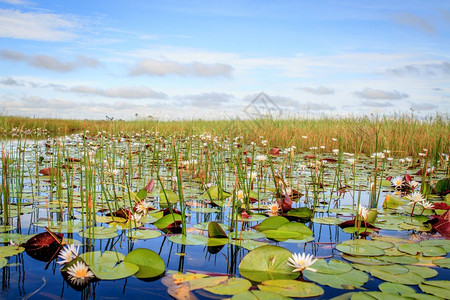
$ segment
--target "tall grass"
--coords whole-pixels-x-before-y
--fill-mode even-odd
[[[425,148],[432,152],[437,144],[444,151],[450,147],[450,141],[446,137],[450,136],[449,117],[441,115],[420,119],[412,115],[403,114],[394,117],[378,116],[356,116],[336,118],[324,117],[317,119],[294,117],[285,119],[233,120],[196,120],[174,121],[140,120],[126,121],[118,120],[111,121],[89,120],[43,119],[8,116],[0,116],[0,135],[4,137],[10,137],[20,133],[26,133],[29,137],[42,138],[49,136],[59,136],[72,133],[88,131],[90,135],[95,135],[99,132],[127,135],[137,132],[159,132],[159,136],[171,136],[176,135],[183,136],[198,135],[206,132],[224,138],[242,136],[243,142],[260,141],[262,136],[271,146],[286,147],[294,145],[301,151],[305,151],[312,147],[325,146],[327,151],[339,147],[333,138],[339,138],[341,150],[346,152],[370,154],[379,150],[388,149],[396,156],[416,155]],[[379,138],[377,146],[374,128],[377,128]]]

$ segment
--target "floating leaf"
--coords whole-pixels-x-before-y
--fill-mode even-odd
[[[448,253],[442,247],[436,246],[423,246],[425,247],[421,247],[423,256],[430,257],[444,256]]]
[[[385,254],[384,250],[374,246],[368,246],[352,245],[341,243],[343,244],[340,244],[336,245],[336,249],[346,254],[356,256],[381,256]]]
[[[438,266],[444,268],[450,269],[450,258],[442,258],[444,259],[439,259],[433,260],[433,263]]]
[[[193,225],[194,228],[201,230],[208,230],[209,222],[201,222],[203,223],[198,223]],[[223,230],[225,231],[229,230],[229,226],[225,224],[222,223],[218,223]]]
[[[231,196],[231,194],[225,191],[224,191],[217,186],[211,186],[208,190],[203,193],[202,196],[203,198],[208,200],[212,199],[213,201],[218,200],[223,200]]]
[[[208,237],[211,238],[228,238],[227,234],[224,231],[221,227],[217,222],[211,221],[213,222],[209,222],[208,227]]]
[[[253,290],[252,291],[248,291],[234,295],[231,300],[263,300],[267,299],[276,300],[281,300],[292,299],[276,293],[267,291]]]
[[[356,270],[352,270],[348,272],[337,274],[327,274],[305,270],[304,276],[310,280],[318,283],[323,285],[327,285],[339,289],[352,289],[363,286],[369,279],[369,277],[366,273]]]
[[[287,297],[305,298],[306,297],[316,297],[321,295],[325,292],[321,287],[313,283],[300,281],[290,280],[285,280],[279,279],[277,280],[267,280],[258,285],[258,288],[263,291],[275,292]]]
[[[155,222],[153,225],[154,225],[159,229],[165,229],[172,225],[172,226],[176,224],[180,224],[182,219],[181,216],[181,215],[175,213],[173,214],[168,214],[163,217]]]
[[[377,287],[382,291],[382,292],[401,295],[406,295],[415,293],[414,289],[406,285],[398,283],[386,282],[382,283]]]
[[[211,276],[209,277],[200,278],[192,279],[187,281],[189,284],[190,290],[203,289],[207,287],[215,286],[221,284],[222,284],[228,281],[228,276]]]
[[[412,272],[408,272],[399,274],[394,274],[378,268],[371,268],[370,273],[373,276],[385,281],[404,284],[409,285],[416,285],[420,283],[424,280],[424,278]]]
[[[312,222],[320,224],[337,225],[345,221],[346,220],[342,218],[332,217],[321,217],[317,218],[313,218],[312,221]]]
[[[386,256],[378,256],[377,258],[378,260],[390,263],[407,264],[413,264],[419,262],[419,261],[416,257],[410,256],[404,255],[406,256],[390,256],[384,255]]]
[[[446,299],[448,299],[450,288],[450,281],[446,280],[435,280],[431,281],[425,281],[420,284],[419,283],[419,288],[424,292],[430,294]]]
[[[138,278],[150,278],[159,276],[164,273],[165,269],[165,263],[159,255],[155,252],[148,249],[140,248],[132,251],[127,254],[124,260],[126,262],[134,264],[139,267],[139,271],[134,275]]]
[[[275,230],[282,226],[283,225],[289,223],[289,221],[287,218],[279,216],[274,216],[266,219],[256,226],[256,229],[259,231],[271,230]]]
[[[83,237],[93,239],[108,239],[113,238],[118,236],[117,229],[114,227],[109,227],[97,226],[99,227],[94,227],[88,228],[79,232],[78,234]]]
[[[240,274],[244,277],[257,282],[261,282],[270,279],[294,279],[298,277],[298,273],[292,273],[292,268],[287,264],[288,258],[292,256],[292,253],[288,250],[281,247],[270,245],[266,245],[257,248],[249,252],[242,260],[239,266]]]
[[[342,258],[352,262],[361,264],[366,265],[388,265],[393,263],[388,262],[384,262],[379,260],[374,257],[356,256],[354,256],[346,254],[342,254]]]
[[[288,231],[300,233],[304,235],[311,235],[313,234],[310,228],[308,228],[305,224],[297,222],[288,222],[290,223],[286,223],[280,226],[277,230]]]
[[[134,231],[130,231],[127,233],[127,237],[134,239],[149,239],[156,238],[161,236],[161,233],[157,231],[153,230],[132,230]]]
[[[316,273],[331,274],[340,274],[348,272],[352,270],[352,266],[349,264],[343,261],[332,259],[327,263],[326,260],[322,259],[318,259],[314,264],[313,270],[314,269]]]
[[[385,198],[383,204],[383,208],[387,208],[394,209],[406,203],[406,201],[400,200],[402,199],[398,197],[393,195],[388,194]]]
[[[205,236],[197,234],[189,234],[185,235],[179,234],[177,235],[173,235],[169,237],[170,241],[178,244],[187,245],[207,245],[209,239]]]
[[[106,251],[102,254],[99,250],[94,252],[90,252],[82,253],[80,256],[86,263],[97,278],[104,280],[115,280],[128,277],[133,275],[139,271],[139,267],[135,264],[123,261],[124,257],[123,254],[111,251]]]
[[[229,278],[228,280],[223,283],[220,284],[212,287],[208,287],[204,289],[207,291],[215,294],[222,295],[234,295],[248,290],[252,285],[248,280],[241,278]]]
[[[438,275],[438,272],[434,269],[426,267],[420,266],[409,265],[405,265],[406,268],[410,270],[409,271],[417,274],[426,279],[434,277]]]
[[[306,207],[299,207],[301,208],[290,209],[287,213],[288,216],[300,218],[305,219],[310,219],[312,216],[313,215],[311,209],[310,209]]]
[[[411,255],[416,255],[420,253],[422,249],[422,247],[418,244],[414,244],[414,243],[412,244],[402,244],[398,246],[398,250],[402,252],[407,253]]]
[[[12,245],[8,246],[4,246],[0,247],[0,258],[11,257],[23,252],[25,249],[24,247],[14,246],[16,245]]]
[[[2,268],[7,265],[8,261],[6,258],[2,257],[0,257],[0,268]]]

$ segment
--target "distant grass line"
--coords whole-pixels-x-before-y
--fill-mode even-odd
[[[243,120],[198,120],[168,121],[146,120],[141,119],[130,121],[115,120],[111,121],[99,120],[80,120],[33,118],[2,115],[0,119],[0,134],[3,139],[26,134],[28,138],[42,138],[68,135],[74,133],[81,133],[87,130],[91,136],[103,131],[116,135],[130,135],[137,132],[154,132],[158,131],[160,136],[180,135],[181,136],[207,134],[223,138],[231,138],[242,136],[244,142],[259,142],[263,139],[267,140],[271,146],[286,147],[295,145],[300,151],[308,151],[310,147],[316,147],[325,146],[327,152],[337,148],[347,152],[371,154],[377,149],[375,142],[375,135],[378,130],[379,141],[378,150],[389,149],[396,156],[414,156],[426,149],[433,151],[449,152],[450,144],[449,140],[450,135],[449,118],[439,115],[425,119],[419,119],[411,115],[402,115],[395,117],[371,117],[367,116],[338,118],[324,117],[318,119],[302,118]]]

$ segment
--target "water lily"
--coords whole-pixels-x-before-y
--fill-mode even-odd
[[[361,205],[359,205],[358,208],[358,215],[364,220],[366,220],[368,216],[368,210],[365,206]]]
[[[426,200],[420,192],[413,192],[413,193],[407,196],[406,198],[410,200],[410,204],[409,202],[408,205],[413,205],[413,207],[411,213],[411,218],[414,212],[415,207],[417,203],[422,202]]]
[[[280,208],[278,204],[279,203],[274,202],[274,203],[269,204],[269,207],[270,213],[275,215],[279,213],[278,212]]]
[[[79,253],[79,246],[76,246],[73,244],[69,245],[66,245],[60,252],[58,256],[61,260],[61,261],[56,262],[60,265],[65,264],[71,261],[77,257]]]
[[[391,184],[397,189],[400,189],[403,185],[404,181],[403,183],[403,178],[400,176],[398,176],[396,177],[391,180]]]
[[[308,268],[312,265],[317,261],[317,258],[314,258],[314,256],[310,254],[306,255],[305,253],[299,254],[295,254],[295,253],[291,256],[293,257],[288,258],[288,265],[294,268],[295,269],[291,272],[301,272],[302,277],[305,269],[315,272],[316,270],[312,268]]]
[[[93,272],[89,270],[89,268],[84,262],[78,261],[73,266],[69,267],[67,273],[69,274],[69,278],[72,283],[72,284],[81,285],[85,283],[95,276],[94,275]]]

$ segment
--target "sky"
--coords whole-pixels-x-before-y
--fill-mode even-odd
[[[300,116],[395,115],[407,113],[422,116],[448,114],[450,106],[450,1],[436,0],[421,1],[362,0],[310,1],[302,0],[214,1],[184,0],[80,1],[0,0],[0,114],[45,118],[114,119],[153,118],[169,120],[200,118],[207,119],[247,118],[260,114],[281,117]]]

